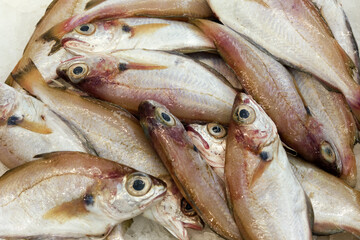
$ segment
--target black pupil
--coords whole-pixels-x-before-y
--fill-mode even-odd
[[[83,67],[77,66],[79,67],[74,68],[73,71],[74,74],[77,75],[81,74],[83,71]]]
[[[326,150],[325,151],[327,155],[332,156],[332,150],[330,148],[326,148]]]
[[[191,211],[192,210],[192,206],[188,203],[187,202],[185,208],[187,211]]]
[[[169,115],[165,113],[161,113],[162,118],[167,122],[170,122],[171,120],[171,119]]]
[[[84,25],[80,27],[80,30],[83,32],[87,32],[90,28],[88,25]]]
[[[239,114],[240,117],[244,119],[247,119],[250,115],[249,111],[245,110],[247,109],[242,109]]]
[[[221,132],[221,128],[218,126],[214,126],[212,129],[213,132],[216,133],[220,133]]]
[[[133,188],[137,191],[140,191],[144,189],[145,185],[144,181],[138,179],[136,180],[135,180],[133,184]]]

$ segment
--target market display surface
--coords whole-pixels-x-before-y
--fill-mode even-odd
[[[359,141],[360,101],[360,61],[356,39],[359,23],[348,17],[340,2],[333,0],[227,0],[54,0],[48,7],[27,44],[20,60],[0,85],[1,126],[0,131],[0,238],[7,239],[191,239],[353,239],[360,236],[360,201],[355,144]]]

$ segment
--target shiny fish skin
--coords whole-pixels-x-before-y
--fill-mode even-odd
[[[326,141],[333,146],[334,153],[339,166],[341,166],[341,173],[340,177],[350,185],[355,186],[357,177],[356,160],[353,150],[357,134],[357,130],[356,123],[342,95],[338,93],[330,92],[312,76],[308,74],[292,70],[291,72],[295,78],[299,90],[311,114],[322,126],[322,127],[327,134],[324,136]]]
[[[353,80],[351,66],[354,66],[351,60],[332,36],[326,24],[313,4],[308,0],[290,0],[286,1],[276,0],[230,0],[225,2],[221,0],[208,0],[210,7],[223,23],[249,39],[264,50],[288,65],[313,74],[315,76],[328,85],[342,92],[352,109],[355,116],[360,120],[360,86]]]
[[[281,144],[275,125],[256,102],[249,96],[243,93],[239,93],[236,98],[233,109],[233,118],[229,126],[225,163],[225,177],[230,199],[236,222],[244,239],[278,239],[312,239],[309,215],[309,203],[305,194],[298,181],[293,174],[284,149]]]
[[[174,221],[174,223],[168,224],[164,227],[177,227],[169,229],[182,239],[187,240],[187,233],[183,227],[191,227],[197,229],[202,228],[202,224],[198,216],[188,217],[181,213],[181,206],[177,194],[178,190],[174,187],[174,183],[168,179],[169,174],[147,140],[138,121],[132,115],[120,108],[110,104],[86,97],[82,97],[74,93],[58,89],[48,87],[34,64],[29,62],[24,72],[14,77],[22,87],[45,103],[54,111],[80,130],[95,149],[96,153],[100,156],[137,169],[138,170],[162,179],[167,183],[169,190],[163,200],[162,206],[177,206],[168,211],[166,215],[157,214],[163,218],[157,220],[160,224],[167,221]],[[157,211],[155,206],[154,208],[148,211]]]
[[[324,134],[319,123],[307,113],[306,109],[293,81],[293,77],[282,65],[272,58],[258,49],[235,32],[228,28],[219,24],[206,20],[197,20],[193,22],[213,40],[220,54],[228,64],[238,74],[241,84],[246,92],[250,94],[262,107],[268,115],[272,118],[278,129],[279,134],[284,142],[307,160],[325,167],[329,171],[335,174],[340,174],[340,167],[334,162],[327,161],[327,155],[320,151],[323,145],[324,138]]]
[[[344,11],[340,3],[336,0],[311,0],[319,10],[322,16],[325,20],[333,34],[335,38],[340,45],[352,60],[356,67],[353,70],[354,75],[354,79],[359,83],[360,79],[359,70],[360,66],[358,46],[352,30],[352,28]]]
[[[231,112],[231,106],[236,94],[235,90],[223,83],[220,77],[206,68],[190,59],[190,58],[159,51],[137,50],[127,50],[125,51],[119,51],[112,54],[90,54],[86,56],[71,59],[59,65],[57,72],[62,77],[73,82],[77,82],[76,86],[90,95],[116,104],[132,112],[136,112],[141,101],[150,99],[158,101],[168,107],[173,113],[177,117],[184,121],[190,122],[197,121],[214,121],[226,124],[229,120]],[[74,71],[78,66],[89,69],[86,74],[85,70],[81,75],[75,76],[77,80],[71,79],[74,74],[70,70]]]
[[[293,171],[311,200],[314,211],[314,233],[322,235],[333,234],[344,230],[352,233],[355,235],[360,236],[360,193],[347,185],[341,180],[311,165],[291,156],[289,156]]]
[[[122,19],[115,19],[98,21],[81,26],[86,29],[89,27],[87,31],[83,32],[80,27],[65,35],[62,40],[62,45],[66,48],[70,48],[79,52],[83,51],[88,52],[113,52],[119,50],[138,49],[157,50],[170,51],[189,52],[211,50],[215,48],[212,42],[198,29],[194,25],[184,22],[152,18],[127,18]]]
[[[180,121],[173,116],[164,106],[154,101],[144,101],[139,105],[140,122],[146,134],[152,142],[153,145],[163,162],[169,171],[176,184],[183,195],[202,218],[216,233],[227,239],[241,239],[240,235],[226,203],[224,190],[221,181],[212,170],[200,156],[190,139]]]
[[[93,153],[95,151],[86,142],[82,142],[77,134],[61,119],[44,104],[38,100],[30,96],[19,93],[14,89],[0,82],[0,111],[2,114],[0,122],[0,161],[9,168],[13,168],[23,164],[27,161],[31,161],[35,155],[47,152],[60,151],[76,151]]]
[[[9,171],[0,178],[1,197],[0,204],[0,236],[4,238],[16,238],[46,236],[68,237],[103,236],[114,226],[139,214],[154,204],[160,201],[166,192],[166,184],[160,180],[120,164],[83,153],[69,152],[58,152],[43,155],[41,160],[31,162]],[[131,181],[137,179],[137,175],[149,188],[149,192],[139,193],[132,187]],[[137,192],[140,196],[133,196],[133,192]]]

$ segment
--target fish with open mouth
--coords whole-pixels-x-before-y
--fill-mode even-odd
[[[226,84],[221,76],[187,57],[160,51],[142,50],[122,50],[111,54],[96,53],[75,57],[60,64],[57,70],[59,76],[69,81],[81,90],[94,97],[114,103],[136,114],[140,102],[149,99],[157,101],[168,107],[173,114],[182,120],[187,122],[202,121],[216,121],[224,124],[228,123],[231,113],[231,106],[237,92]]]
[[[312,220],[312,209],[311,204],[298,181],[293,173],[285,151],[282,145],[275,125],[260,106],[249,96],[243,93],[239,93],[234,101],[232,120],[229,126],[226,145],[225,168],[225,174],[226,186],[236,222],[244,239],[278,239],[312,239],[311,226]]]
[[[64,47],[69,48],[78,52],[102,52],[110,53],[118,50],[139,49],[171,51],[185,52],[183,53],[210,50],[215,50],[213,43],[194,25],[184,22],[161,19],[153,18],[124,18],[122,19],[114,19],[98,21],[81,25],[77,27],[71,32],[64,35],[61,42]]]
[[[223,183],[219,178],[201,157],[198,151],[187,134],[185,128],[177,118],[164,106],[154,101],[149,100],[141,103],[139,107],[140,122],[144,130],[175,182],[181,192],[195,210],[209,227],[221,236],[227,239],[241,239],[241,237],[231,213],[227,205]]]
[[[105,236],[115,225],[138,215],[158,202],[163,198],[166,192],[166,184],[161,180],[118,163],[83,153],[73,152],[58,152],[39,155],[41,159],[27,163],[19,167],[10,170],[0,178],[0,223],[0,237],[5,238],[53,237],[66,237]]]
[[[208,0],[209,5],[221,22],[242,35],[255,44],[260,48],[278,59],[283,63],[289,66],[312,74],[327,85],[343,93],[346,99],[358,121],[360,121],[360,87],[353,79],[353,69],[355,66],[353,62],[333,37],[327,25],[314,5],[308,0],[289,0],[285,1],[277,0],[231,0],[227,1],[217,0]]]

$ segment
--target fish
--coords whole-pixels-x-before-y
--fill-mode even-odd
[[[114,19],[98,21],[81,25],[77,27],[72,31],[64,35],[61,41],[63,47],[79,52],[100,52],[109,53],[120,50],[137,49],[175,51],[187,53],[188,52],[204,51],[215,50],[213,43],[197,28],[193,25],[185,22],[153,18],[124,18],[120,19]]]
[[[355,65],[349,57],[333,37],[332,34],[316,8],[309,0],[290,0],[285,2],[277,0],[231,0],[226,2],[219,0],[208,0],[209,5],[221,22],[231,28],[286,65],[305,72],[311,73],[328,86],[335,90],[340,91],[345,97],[358,121],[360,120],[360,87],[354,80],[352,75]]]
[[[216,174],[223,180],[224,180],[225,151],[226,147],[226,143],[227,129],[223,125],[216,123],[209,123],[207,124],[190,124],[185,127],[186,130],[193,143],[199,151],[204,160],[205,159],[209,166],[211,166]]]
[[[186,18],[205,18],[212,17],[213,13],[205,0],[188,0],[182,1],[179,5],[179,2],[175,0],[153,0],[145,2],[141,0],[88,0],[85,7],[85,11],[69,18],[57,24],[47,31],[42,34],[40,38],[48,42],[55,41],[54,45],[51,51],[51,55],[59,49],[61,38],[67,33],[79,26],[96,20],[112,18],[145,17],[155,17]]]
[[[314,222],[313,233],[320,235],[327,235],[345,231],[349,232],[358,237],[360,236],[360,193],[346,184],[340,179],[333,176],[312,165],[305,162],[299,159],[289,155],[288,157],[294,173],[310,199],[314,210]]]
[[[198,151],[187,134],[185,128],[177,118],[164,106],[152,100],[148,100],[141,103],[139,107],[140,118],[140,122],[146,134],[149,139],[183,195],[190,204],[209,227],[218,234],[226,239],[242,239],[227,204],[225,197],[225,190],[222,182],[201,157]]]
[[[1,114],[0,121],[0,161],[9,169],[19,166],[33,159],[33,156],[46,152],[63,151],[76,151],[96,154],[92,146],[86,140],[86,139],[67,123],[52,111],[43,103],[31,96],[23,94],[3,83],[0,83],[0,110]]]
[[[173,208],[168,208],[166,214],[159,213],[155,215],[162,218],[156,220],[161,224],[166,222],[165,227],[177,227],[170,229],[170,232],[174,232],[181,239],[188,240],[187,231],[183,228],[190,227],[197,229],[203,228],[200,218],[196,216],[187,217],[181,210],[181,203],[178,196],[178,192],[172,180],[169,179],[169,174],[154,150],[147,140],[137,119],[125,110],[115,105],[84,96],[73,91],[68,91],[61,88],[53,88],[49,87],[43,78],[34,63],[30,61],[24,71],[24,76],[21,71],[18,76],[14,76],[15,81],[22,87],[45,103],[48,107],[74,126],[83,134],[99,156],[131,167],[138,170],[159,178],[166,182],[169,190],[163,200],[162,206],[173,206]],[[156,205],[150,211],[158,211]]]
[[[234,73],[234,72],[220,56],[207,52],[197,52],[195,53],[191,53],[187,55],[191,57],[191,58],[197,60],[213,69],[219,73],[230,83],[232,87],[238,91],[242,91],[243,89],[240,82],[239,77],[239,76]]]
[[[248,95],[239,92],[234,102],[232,120],[229,126],[226,145],[225,166],[225,172],[226,186],[236,222],[242,236],[246,239],[312,239],[311,227],[312,217],[311,205],[299,182],[293,173],[285,151],[282,145],[275,125],[260,106]]]
[[[244,90],[254,98],[275,123],[279,134],[283,142],[306,160],[315,163],[330,172],[336,175],[340,175],[341,169],[341,164],[331,155],[334,151],[333,147],[324,140],[329,140],[329,136],[321,127],[320,123],[309,114],[304,103],[301,95],[295,85],[293,77],[284,66],[257,48],[238,34],[227,27],[207,20],[197,20],[192,22],[197,25],[206,35],[214,41],[219,53],[228,64],[240,78],[239,79]]]
[[[329,91],[311,75],[291,69],[291,72],[295,78],[297,86],[303,98],[308,109],[313,117],[319,122],[329,138],[325,140],[331,145],[334,152],[333,158],[335,158],[341,168],[340,169],[340,177],[351,186],[355,187],[357,176],[357,172],[355,155],[353,150],[356,140],[358,132],[355,120],[342,94]]]
[[[195,62],[190,58],[166,52],[134,49],[115,52],[111,54],[95,53],[72,58],[60,64],[57,69],[58,76],[72,83],[81,90],[96,98],[114,103],[136,114],[141,101],[150,99],[158,101],[168,107],[172,113],[183,121],[189,122],[200,121],[213,121],[225,124],[229,121],[232,103],[236,95],[236,91],[224,83],[220,76]]]
[[[166,192],[166,184],[159,179],[115,162],[84,153],[74,152],[55,152],[38,155],[38,160],[30,162],[8,171],[0,179],[1,198],[0,203],[0,236],[4,238],[23,238],[44,236],[65,237],[105,236],[116,224],[134,217],[161,200]]]
[[[354,36],[351,25],[346,14],[343,9],[341,4],[336,0],[331,0],[327,1],[321,0],[311,0],[319,10],[322,16],[326,22],[332,32],[334,37],[347,54],[351,59],[356,66],[352,69],[353,73],[354,79],[358,84],[360,81],[360,77],[359,72],[360,66],[358,45]]]

